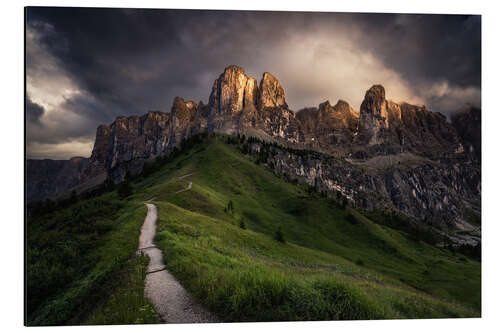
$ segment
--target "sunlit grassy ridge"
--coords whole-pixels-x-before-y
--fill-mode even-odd
[[[411,318],[478,316],[480,312],[480,262],[410,239],[402,232],[376,224],[349,207],[344,209],[336,202],[307,192],[305,186],[289,184],[239,152],[234,145],[226,144],[224,137],[218,135],[178,156],[159,171],[136,183],[136,200],[153,198],[159,209],[159,231],[156,242],[165,252],[167,265],[186,287],[206,305],[226,320],[292,320],[325,319]],[[286,240],[285,244],[275,241],[273,236],[280,225]],[[176,193],[192,182],[191,190]],[[231,200],[234,210],[226,209]],[[246,230],[239,227],[243,220]]]

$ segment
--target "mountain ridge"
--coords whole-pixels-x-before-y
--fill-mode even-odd
[[[265,72],[258,85],[256,79],[247,75],[242,67],[231,65],[214,81],[208,103],[188,101],[179,96],[174,99],[170,113],[152,111],[140,116],[118,117],[111,125],[101,125],[97,128],[95,143],[90,157],[66,162],[39,162],[31,160],[27,161],[27,202],[58,196],[73,190],[82,191],[108,179],[116,183],[122,181],[127,173],[134,174],[140,173],[148,161],[160,156],[167,155],[185,139],[197,133],[213,132],[253,137],[291,149],[317,151],[340,161],[348,177],[337,172],[336,162],[313,163],[314,167],[304,170],[302,164],[307,163],[301,156],[282,155],[282,161],[271,161],[275,166],[287,160],[280,172],[293,177],[304,176],[309,184],[332,194],[339,189],[351,199],[352,203],[366,209],[384,209],[397,210],[422,219],[434,215],[444,219],[444,224],[464,225],[465,208],[471,209],[471,205],[460,203],[480,201],[480,145],[474,131],[480,130],[480,110],[472,109],[475,115],[455,117],[449,123],[446,117],[423,106],[392,102],[386,98],[385,88],[377,83],[367,90],[358,114],[346,101],[339,100],[333,107],[328,100],[315,107],[292,112],[286,102],[285,90],[272,74]],[[367,203],[370,191],[384,193],[385,198],[379,202]],[[389,163],[372,162],[378,159],[388,159]],[[418,214],[422,209],[430,211],[427,215]],[[352,173],[356,178],[348,179]],[[415,173],[409,176],[408,170]]]

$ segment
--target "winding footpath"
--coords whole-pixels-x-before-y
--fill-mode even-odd
[[[185,189],[182,189],[178,191],[174,192],[174,194],[180,193],[186,191],[190,190],[191,189],[193,184],[191,183],[193,182],[189,182],[189,183]]]
[[[199,305],[166,268],[164,264],[162,251],[156,247],[153,241],[156,232],[157,210],[155,204],[147,203],[148,212],[141,230],[138,253],[143,253],[149,256],[150,260],[145,281],[145,295],[153,304],[161,319],[167,323],[202,323],[217,322],[216,317]]]

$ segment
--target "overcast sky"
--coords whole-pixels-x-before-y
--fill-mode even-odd
[[[244,68],[248,74],[259,80],[265,71],[274,74],[284,87],[288,104],[294,110],[319,104],[327,99],[334,103],[339,99],[345,100],[358,111],[366,90],[373,84],[385,85],[387,99],[427,105],[431,110],[449,114],[469,103],[480,106],[481,80],[481,16],[444,15],[355,14],[278,12],[109,9],[47,8],[29,8],[27,12],[26,37],[27,131],[27,153],[29,158],[67,159],[73,156],[90,156],[96,129],[99,124],[110,124],[119,115],[140,115],[150,110],[169,111],[174,97],[207,102],[213,82],[228,65],[235,64]]]

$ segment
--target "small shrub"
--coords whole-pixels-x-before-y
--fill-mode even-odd
[[[280,226],[279,226],[275,233],[274,238],[277,241],[283,243],[285,243],[284,235],[282,231],[282,227]]]
[[[118,189],[118,194],[121,199],[123,199],[131,195],[133,192],[132,186],[128,180],[124,180],[119,186]]]
[[[347,197],[343,197],[341,206],[343,210],[344,209],[348,206],[348,201]]]
[[[356,218],[353,214],[349,213],[346,217],[346,219],[349,223],[354,224],[352,225],[358,224],[358,220]]]
[[[362,259],[358,258],[355,263],[356,263],[356,265],[360,266],[364,266],[364,263]]]
[[[69,199],[69,204],[76,204],[74,203],[78,202],[78,196],[75,190],[74,189],[71,193],[71,195]]]
[[[232,201],[233,200],[230,200],[227,205],[226,209],[225,210],[226,212],[230,212],[232,215],[234,212],[234,205]]]
[[[240,220],[239,228],[240,227],[242,229],[246,229],[246,226],[243,220],[244,219]]]

